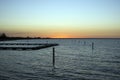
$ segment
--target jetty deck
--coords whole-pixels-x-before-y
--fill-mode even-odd
[[[44,44],[40,43],[0,43],[0,50],[37,50],[46,48],[56,46],[58,46],[58,44],[54,44],[42,43]]]

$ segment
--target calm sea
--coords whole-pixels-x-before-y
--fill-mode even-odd
[[[57,68],[53,69],[52,64],[52,48],[48,48],[39,50],[31,50],[27,51],[15,50],[0,50],[0,80],[120,80],[120,39],[34,39],[32,40],[22,40],[8,41],[0,42],[1,43],[57,43],[60,45],[55,47],[55,56],[56,61],[55,66]],[[94,49],[92,49],[92,41],[94,44]]]

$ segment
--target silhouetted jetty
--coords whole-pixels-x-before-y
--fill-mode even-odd
[[[10,45],[8,46],[13,45],[23,45],[22,47],[16,47],[18,46],[14,47],[2,46],[0,46],[0,50],[37,50],[50,47],[57,46],[59,45],[57,44],[41,44],[37,43],[39,44],[35,43],[0,43],[0,45]],[[29,45],[37,45],[33,47],[34,46],[30,47]],[[26,45],[28,45],[28,47],[23,46]]]

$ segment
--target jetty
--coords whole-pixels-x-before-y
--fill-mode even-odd
[[[53,55],[52,60],[53,58],[52,62],[53,66],[53,70],[55,67],[55,50],[54,46],[58,46],[60,44],[57,44],[53,43],[55,44],[51,43],[0,43],[0,50],[22,50],[20,51],[29,50],[37,50],[46,48],[53,47],[52,52],[53,50]]]
[[[37,50],[46,48],[56,46],[58,46],[58,44],[48,43],[0,43],[0,50]]]

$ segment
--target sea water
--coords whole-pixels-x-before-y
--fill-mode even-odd
[[[59,45],[60,46],[55,46],[55,68],[53,68],[52,63],[52,48],[48,48],[37,50],[29,50],[25,51],[19,50],[0,50],[0,80],[120,80],[120,39],[33,39],[29,40],[23,40],[5,41],[1,41],[0,43],[58,43]],[[95,47],[92,50],[92,43],[94,43],[93,47]]]

